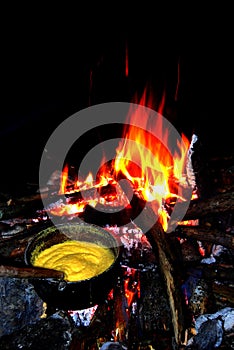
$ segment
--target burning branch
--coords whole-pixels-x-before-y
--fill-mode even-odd
[[[230,234],[221,231],[217,229],[197,226],[199,227],[187,226],[179,226],[176,230],[176,235],[177,233],[179,237],[191,237],[199,241],[204,241],[212,243],[221,245],[227,248],[234,249],[234,236]],[[175,235],[175,232],[173,232],[172,235]]]
[[[210,198],[198,199],[191,201],[191,202],[184,218],[184,220],[187,220],[201,218],[210,215],[218,214],[226,212],[230,212],[234,210],[234,192],[228,192],[226,193],[216,194]]]
[[[114,289],[114,295],[113,293],[114,299],[114,314],[113,312],[114,320],[115,332],[114,337],[116,342],[117,341],[126,342],[126,336],[128,325],[128,316],[126,310],[127,306],[127,302],[125,299],[124,289],[120,286],[117,285]]]

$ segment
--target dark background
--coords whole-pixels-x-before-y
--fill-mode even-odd
[[[164,92],[166,97],[164,114],[180,132],[184,132],[190,138],[194,131],[199,135],[204,151],[208,156],[233,154],[233,58],[232,49],[233,43],[232,26],[227,8],[222,12],[204,11],[200,9],[195,13],[191,8],[177,11],[164,9],[163,13],[150,7],[143,15],[141,7],[134,13],[126,13],[125,7],[119,9],[115,21],[112,17],[115,8],[101,18],[95,13],[79,9],[71,10],[69,16],[63,14],[63,7],[59,16],[53,10],[47,13],[46,9],[40,10],[31,8],[24,12],[10,9],[2,13],[3,21],[1,33],[1,70],[0,141],[1,163],[1,191],[30,182],[37,183],[40,158],[46,142],[56,127],[69,116],[86,107],[99,103],[117,101],[132,101],[137,92],[139,97],[146,86],[153,92],[155,106],[150,106],[157,110]],[[125,52],[127,44],[129,55],[129,76],[125,77]],[[177,100],[175,94],[178,79],[178,63],[180,68],[180,82]]]

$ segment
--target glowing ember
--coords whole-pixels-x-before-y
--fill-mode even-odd
[[[135,301],[140,298],[140,282],[138,274],[138,270],[133,268],[127,267],[126,267],[124,283],[125,296],[127,301],[128,309],[129,312],[130,310],[130,309]]]

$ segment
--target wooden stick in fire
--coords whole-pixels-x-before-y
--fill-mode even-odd
[[[177,227],[177,229],[173,232],[169,233],[169,235],[174,236],[172,235],[177,235],[180,237],[191,237],[196,240],[209,242],[215,244],[221,245],[225,247],[230,249],[234,249],[234,236],[225,232],[223,232],[217,229],[207,227],[199,226],[198,227],[194,226],[185,226],[181,225]]]
[[[63,279],[64,277],[64,273],[60,271],[49,269],[34,267],[20,267],[12,266],[0,265],[0,277],[24,278],[50,278]]]
[[[195,219],[199,218],[204,217],[210,214],[214,215],[216,214],[223,213],[234,210],[234,191],[229,191],[231,192],[219,193],[214,195],[209,198],[196,199],[191,201],[188,209],[185,215],[184,220]],[[33,201],[24,202],[24,201],[9,205],[5,203],[0,205],[0,220],[4,220],[12,218],[18,215],[29,214],[28,211],[35,209],[40,209],[42,202],[37,198]],[[180,204],[178,202],[177,207],[179,213],[180,209],[179,211]],[[55,198],[51,196],[51,200],[56,199],[56,195]]]
[[[181,279],[180,272],[180,268],[178,265],[178,260],[174,254],[170,246],[167,235],[164,231],[161,225],[157,220],[154,212],[150,205],[148,202],[141,214],[142,228],[144,232],[147,230],[147,227],[151,227],[146,233],[147,237],[151,243],[153,248],[155,247],[158,252],[160,267],[165,280],[166,287],[169,300],[170,307],[173,327],[176,345],[180,346],[185,341],[186,328],[186,319],[185,315],[186,307],[180,283]]]
[[[191,201],[188,209],[183,220],[187,220],[201,218],[211,214],[213,215],[228,212],[230,212],[234,210],[234,192],[228,192],[224,193],[216,194],[209,198],[198,199],[194,200]],[[181,204],[178,204],[178,212],[179,210],[179,205]]]
[[[115,341],[127,342],[126,341],[126,336],[128,325],[127,326],[128,320],[128,316],[125,307],[124,303],[125,299],[124,290],[121,285],[116,285],[113,291],[114,298],[113,313],[114,322],[115,336]]]

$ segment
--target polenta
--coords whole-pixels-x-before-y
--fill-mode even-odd
[[[39,267],[49,268],[64,272],[64,279],[69,282],[73,282],[88,279],[101,273],[111,266],[114,261],[114,253],[109,249],[90,242],[71,240],[56,244],[42,251],[34,258],[33,265]]]

